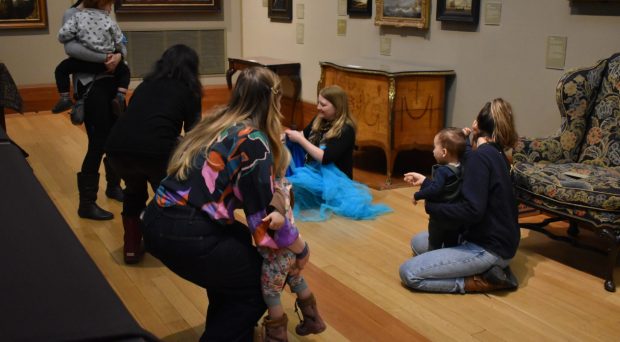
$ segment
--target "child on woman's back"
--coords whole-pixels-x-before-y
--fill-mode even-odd
[[[303,250],[297,254],[288,249],[276,249],[274,244],[270,243],[272,237],[279,232],[285,225],[294,225],[294,218],[292,212],[292,197],[291,184],[283,177],[290,158],[284,158],[286,167],[282,167],[279,173],[281,176],[274,181],[275,190],[270,205],[272,212],[265,217],[253,236],[260,253],[264,258],[262,267],[261,284],[264,299],[268,309],[268,316],[264,318],[263,324],[265,328],[265,341],[287,341],[287,327],[288,319],[281,304],[280,295],[286,282],[297,296],[296,305],[301,309],[303,317],[301,323],[296,326],[296,333],[301,336],[312,334],[317,334],[325,330],[326,326],[318,312],[315,298],[297,267],[299,262],[307,263],[308,246],[299,235],[294,245],[304,245]]]
[[[67,11],[63,17],[63,25],[59,31],[58,40],[66,45],[65,51],[71,56],[64,60],[56,67],[55,74],[56,82],[60,98],[52,110],[53,113],[58,113],[68,109],[73,105],[69,96],[70,80],[70,74],[83,73],[94,75],[107,72],[106,67],[103,63],[110,60],[116,52],[125,56],[124,36],[117,23],[112,20],[109,15],[114,0],[79,0],[72,8]],[[119,115],[125,109],[125,96],[130,79],[130,72],[125,63],[120,63],[114,71],[114,76],[117,80],[118,92],[116,97],[113,101],[113,110]]]
[[[463,169],[460,163],[466,148],[466,136],[467,130],[456,128],[444,128],[435,135],[433,154],[437,162],[432,168],[432,180],[427,177],[413,197],[413,204],[416,205],[418,201],[423,199],[434,202],[449,202],[459,198]],[[429,233],[429,250],[438,249],[444,247],[457,246],[462,224],[456,221],[430,215],[428,227]],[[415,171],[405,174],[404,180],[412,184],[417,178]]]

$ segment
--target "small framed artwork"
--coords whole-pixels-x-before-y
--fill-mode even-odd
[[[429,20],[430,0],[376,0],[376,8],[375,25],[382,26],[411,27],[423,29],[428,28]]]
[[[268,16],[272,22],[292,22],[292,0],[268,0]]]
[[[462,22],[474,24],[478,24],[480,9],[480,0],[437,0],[436,20],[441,21],[447,21]]]
[[[372,0],[347,0],[347,14],[352,17],[371,17],[372,13]]]
[[[47,28],[48,23],[47,16],[46,0],[24,0],[20,1],[0,1],[0,29],[42,29]]]
[[[114,8],[116,13],[155,13],[178,12],[214,13],[219,13],[221,10],[221,0],[116,0]]]

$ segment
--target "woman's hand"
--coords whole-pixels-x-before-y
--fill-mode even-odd
[[[269,222],[269,228],[275,230],[279,230],[284,225],[285,221],[285,217],[277,211],[273,211],[264,218],[261,220],[264,222]]]
[[[296,143],[300,143],[305,138],[303,134],[303,132],[289,129],[288,129],[284,131],[289,140]]]
[[[119,53],[116,53],[112,54],[108,54],[105,64],[106,70],[111,73],[115,71],[116,68],[122,59],[122,55]]]
[[[419,173],[415,172],[409,172],[404,175],[404,181],[410,184],[415,186],[420,185],[423,183],[426,178],[425,176]]]

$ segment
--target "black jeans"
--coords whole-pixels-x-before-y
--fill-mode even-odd
[[[161,208],[151,201],[145,212],[143,233],[147,251],[160,260],[176,274],[206,289],[209,302],[207,313],[206,328],[201,341],[252,341],[254,327],[267,308],[262,297],[260,282],[262,259],[254,246],[248,228],[239,221],[229,225],[221,225],[213,221],[201,211],[190,207],[176,207]]]
[[[148,157],[117,153],[108,153],[107,156],[115,173],[123,179],[125,183],[123,206],[122,216],[138,216],[146,206],[147,201],[149,196],[147,187],[149,184],[154,192],[157,188],[161,180],[166,176],[166,170],[168,161],[168,157]]]
[[[88,139],[88,145],[87,152],[83,161],[81,171],[85,174],[97,174],[104,154],[104,146],[108,136],[117,118],[112,111],[111,101],[116,93],[113,77],[106,77],[96,80],[89,93],[85,105],[85,116],[84,123]],[[79,83],[78,94],[83,94],[87,87]]]

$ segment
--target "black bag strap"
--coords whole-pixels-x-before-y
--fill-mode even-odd
[[[100,74],[93,74],[93,80],[90,82],[81,98],[84,100],[86,100],[90,91],[91,90],[93,86],[96,81],[97,77]]]

